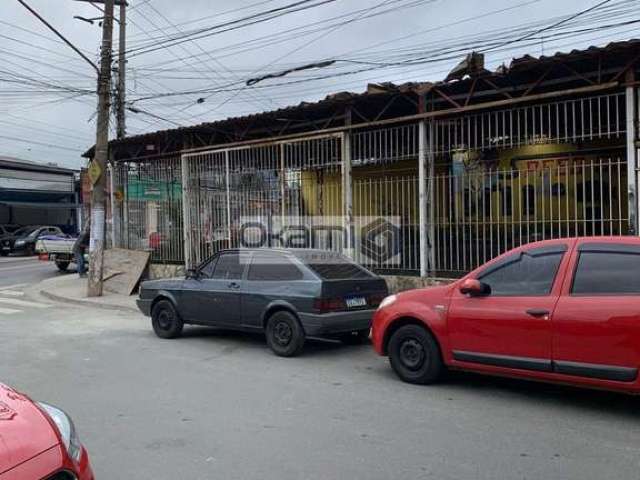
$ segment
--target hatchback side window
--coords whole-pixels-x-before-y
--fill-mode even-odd
[[[220,256],[216,264],[211,278],[215,279],[238,280],[242,279],[245,265],[244,256],[241,258],[240,254],[236,253],[227,253]]]
[[[599,295],[640,294],[640,253],[606,251],[608,252],[588,251],[581,251],[579,257],[572,288],[572,294],[582,295],[591,294]]]
[[[489,267],[479,275],[477,278],[491,287],[491,296],[540,296],[549,295],[566,247],[561,245],[557,247],[535,249],[514,254],[509,256]]]
[[[257,281],[290,281],[303,279],[303,272],[287,258],[282,255],[272,255],[256,254],[254,257],[248,273],[248,280]]]

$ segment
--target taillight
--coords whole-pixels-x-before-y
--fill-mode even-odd
[[[344,300],[345,299],[337,298],[328,299],[324,298],[316,298],[314,301],[314,309],[321,313],[325,313],[335,311],[339,311],[346,310],[346,304]]]

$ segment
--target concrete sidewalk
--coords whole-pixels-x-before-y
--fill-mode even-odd
[[[76,274],[68,274],[58,277],[46,280],[34,286],[34,293],[55,301],[111,310],[140,313],[135,303],[136,295],[128,296],[113,293],[105,291],[103,297],[88,298],[86,294],[87,288],[87,278],[81,278]]]

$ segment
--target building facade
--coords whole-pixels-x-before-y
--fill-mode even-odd
[[[0,224],[27,225],[53,225],[58,226],[68,233],[75,233],[77,229],[79,212],[76,176],[78,172],[71,169],[62,168],[57,166],[35,163],[11,157],[0,156]]]
[[[362,94],[340,93],[314,103],[191,127],[142,135],[112,142],[113,186],[112,240],[117,246],[151,250],[153,262],[194,266],[222,248],[256,245],[301,245],[344,252],[364,265],[385,274],[443,277],[458,277],[498,254],[529,241],[580,235],[625,235],[638,233],[637,161],[638,153],[638,76],[640,41],[628,41],[540,58],[522,57],[492,73],[482,68],[482,57],[472,56],[446,82],[372,85]]]

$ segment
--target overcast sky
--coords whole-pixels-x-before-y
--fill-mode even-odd
[[[487,39],[498,39],[509,28],[516,37],[599,3],[593,0],[337,0],[257,24],[145,53],[150,46],[166,47],[162,42],[180,33],[210,27],[294,3],[294,0],[130,0],[128,35],[131,56],[128,63],[128,98],[142,113],[128,113],[127,130],[130,135],[262,111],[324,98],[327,94],[340,91],[364,91],[368,82],[439,80],[464,56],[463,50],[477,44],[486,48]],[[51,163],[78,168],[82,164],[80,154],[94,143],[96,96],[91,94],[79,95],[82,90],[95,90],[95,71],[56,38],[16,0],[1,0],[0,24],[0,154]],[[100,16],[100,12],[90,5],[72,0],[27,0],[31,6],[97,62],[101,28],[72,18]],[[536,55],[637,37],[635,24],[615,29],[599,30],[575,36],[540,38],[486,51],[487,66],[492,68],[526,52]],[[262,82],[251,88],[241,86],[249,78],[325,59],[338,59],[336,64],[321,70],[309,70]],[[461,44],[460,52],[409,66],[397,64],[433,55],[437,49]],[[613,0],[608,8],[628,9],[626,18],[640,17],[640,10],[630,1]],[[604,24],[622,20],[606,10],[599,18]],[[194,90],[215,90],[184,95],[175,94]],[[52,91],[52,86],[81,91]],[[575,28],[592,25],[574,21]],[[340,73],[334,78],[316,78]],[[383,68],[381,63],[397,63]]]

